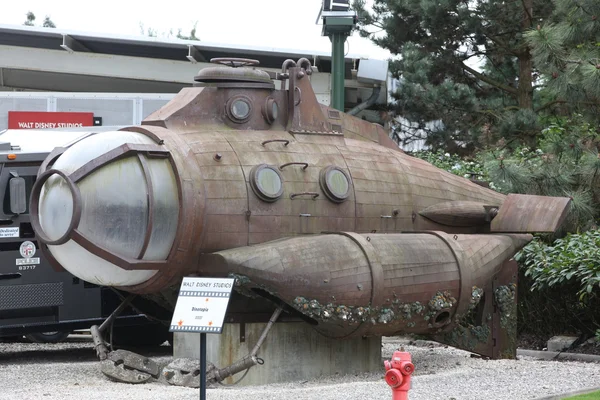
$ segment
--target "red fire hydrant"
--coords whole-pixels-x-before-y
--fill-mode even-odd
[[[391,361],[384,361],[384,365],[386,369],[385,379],[387,384],[392,388],[392,400],[408,400],[408,391],[410,388],[411,375],[414,371],[415,367],[411,361],[411,357],[410,353],[403,351],[395,351]]]

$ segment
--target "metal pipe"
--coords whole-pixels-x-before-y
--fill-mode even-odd
[[[90,331],[94,343],[94,347],[99,358],[102,361],[106,359],[108,355],[108,349],[103,339],[103,333],[107,328],[116,318],[131,302],[136,295],[131,294],[121,302],[121,303],[109,316],[99,327],[96,325],[91,326]]]
[[[283,307],[278,307],[274,312],[266,326],[263,330],[257,342],[250,353],[246,356],[227,367],[212,371],[207,378],[208,381],[215,382],[220,382],[229,377],[252,367],[259,363],[259,359],[255,356],[258,352],[273,325],[280,315],[283,310]]]
[[[381,87],[382,86],[379,85],[375,86],[371,95],[367,100],[356,106],[346,113],[350,115],[357,115],[360,111],[364,110],[369,107],[376,103],[381,91]]]
[[[345,76],[344,53],[344,46],[347,35],[343,33],[332,33],[330,36],[332,43],[332,48],[331,91],[331,106],[335,109],[344,112],[344,82]]]
[[[100,332],[97,325],[93,325],[90,329],[90,332],[94,343],[94,347],[96,351],[98,358],[102,361],[107,359],[108,354],[108,350],[103,340]]]
[[[111,314],[100,326],[98,329],[101,334],[105,331],[109,324],[113,322],[116,318],[131,302],[136,295],[132,294],[131,294],[126,298],[122,301],[122,302]]]
[[[263,331],[257,342],[253,348],[250,354],[250,355],[254,357],[258,352],[258,351],[266,338],[269,331],[280,315],[284,308],[278,307],[272,315],[267,325]]]

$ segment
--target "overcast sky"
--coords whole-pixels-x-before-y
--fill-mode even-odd
[[[330,52],[331,46],[329,39],[321,36],[322,25],[317,26],[316,21],[322,0],[254,0],[220,0],[216,1],[200,0],[193,1],[171,0],[161,2],[157,0],[151,5],[151,1],[106,0],[95,2],[89,2],[65,0],[33,0],[19,1],[3,0],[0,14],[0,24],[21,25],[26,19],[26,13],[31,10],[36,16],[36,25],[40,25],[47,14],[59,28],[73,30],[121,35],[141,35],[140,22],[147,28],[152,28],[159,32],[168,32],[171,28],[175,32],[181,27],[186,35],[197,20],[197,35],[201,41],[237,45],[252,45],[277,48]],[[355,34],[347,41],[346,50],[349,54],[378,59],[387,59],[390,53],[374,45],[370,41]]]

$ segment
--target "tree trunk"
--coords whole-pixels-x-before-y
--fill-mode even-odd
[[[532,68],[533,70],[532,59],[528,46],[524,44],[524,46],[518,57],[519,63],[519,75],[518,98],[518,103],[520,108],[529,109],[533,109]],[[532,26],[533,4],[533,0],[522,0],[523,6],[523,17],[521,26],[523,32],[530,29]]]

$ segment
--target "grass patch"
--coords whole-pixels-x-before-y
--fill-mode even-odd
[[[600,400],[600,391],[596,391],[591,393],[565,398],[564,400]]]

